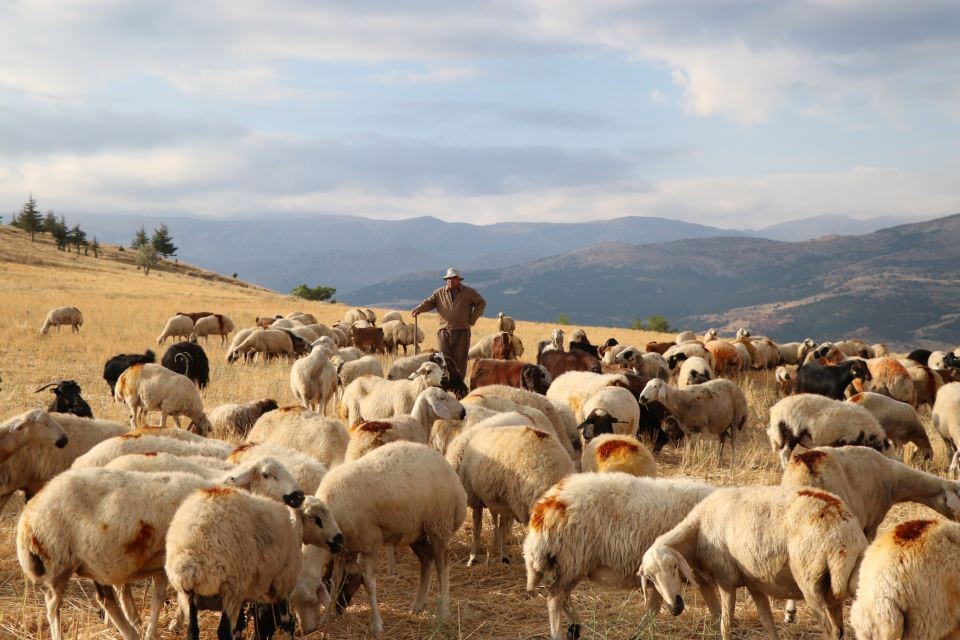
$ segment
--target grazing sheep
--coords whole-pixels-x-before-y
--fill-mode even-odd
[[[639,477],[656,477],[657,473],[656,461],[650,451],[635,438],[629,435],[609,434],[603,434],[590,440],[583,452],[582,465],[582,472],[622,472]]]
[[[417,328],[412,324],[408,324],[400,320],[392,320],[384,323],[381,327],[383,331],[383,339],[386,350],[392,353],[396,353],[399,347],[403,346],[405,356],[407,353],[407,347],[422,343],[425,338],[423,331]]]
[[[205,438],[201,441],[188,441],[161,435],[149,435],[137,433],[133,432],[103,438],[81,455],[72,460],[72,468],[102,467],[119,456],[136,453],[163,452],[181,456],[199,456],[225,459],[234,449],[233,445],[223,441]]]
[[[867,548],[860,566],[856,598],[851,609],[851,624],[859,640],[949,640],[960,637],[960,610],[956,605],[956,586],[960,580],[960,570],[956,559],[960,553],[960,525],[942,520],[923,519],[902,522],[882,535]]]
[[[203,391],[209,383],[209,360],[201,345],[190,342],[180,342],[172,345],[165,351],[161,361],[162,366],[176,373],[182,374],[191,380]]]
[[[775,379],[781,394],[785,396],[793,394],[796,388],[796,380],[798,368],[792,365],[782,366],[777,367],[775,371]]]
[[[598,412],[602,412],[614,419],[614,433],[636,437],[638,432],[640,419],[640,409],[637,399],[626,389],[616,386],[602,387],[592,394],[584,403],[581,412],[585,416],[578,427],[584,434],[585,439],[589,440],[591,436],[582,430],[583,423],[589,421],[591,416]]]
[[[749,329],[741,327],[741,328],[737,329],[735,333],[735,339],[741,339],[748,338],[752,335]]]
[[[512,359],[512,347],[511,343],[512,335],[506,332],[502,332],[495,336],[491,350],[491,359],[502,360],[508,360]]]
[[[293,352],[293,357],[296,358],[309,354],[312,348],[312,344],[317,338],[309,339],[297,334],[302,328],[282,328],[278,330],[287,334],[291,341]]]
[[[394,311],[389,311],[382,316],[380,320],[382,325],[389,321],[398,320],[402,320],[402,315],[400,311],[392,310]]]
[[[955,382],[944,385],[939,391],[932,410],[932,419],[933,425],[946,444],[948,452],[951,458],[949,469],[949,474],[957,474],[960,469],[960,424],[960,382]]]
[[[753,365],[753,357],[749,348],[742,342],[735,342],[731,344],[737,352],[739,363],[739,371],[743,372],[751,369]]]
[[[376,327],[362,327],[356,324],[350,329],[350,338],[353,345],[367,353],[374,351],[380,354],[385,354],[384,332],[382,328]]]
[[[516,326],[514,319],[505,315],[502,311],[497,314],[498,326],[498,331],[510,333],[512,335],[515,331]]]
[[[316,347],[307,357],[299,359],[293,364],[290,374],[290,384],[295,398],[306,408],[323,413],[328,402],[336,393],[338,383],[337,370],[330,361],[330,352],[322,347]]]
[[[586,335],[585,331],[581,329],[578,329],[571,334],[571,338],[568,344],[570,351],[581,350],[597,358],[601,358],[601,355],[599,347],[590,343]]]
[[[106,469],[155,473],[183,472],[192,474],[208,480],[214,480],[222,476],[224,472],[236,468],[234,464],[220,458],[200,456],[180,456],[164,452],[144,452],[123,455],[113,459],[102,467]]]
[[[930,460],[933,454],[932,446],[916,411],[912,406],[884,395],[871,392],[862,392],[850,397],[846,402],[862,406],[876,418],[886,435],[896,447],[900,448],[908,442],[914,443],[925,459]]]
[[[267,360],[283,355],[291,358],[294,353],[293,341],[290,334],[282,330],[266,329],[257,329],[248,334],[245,338],[230,349],[227,354],[227,361],[232,364],[241,356],[246,356],[247,354],[262,353]]]
[[[646,550],[660,534],[667,532],[684,518],[691,509],[713,491],[714,487],[694,480],[670,478],[665,479],[639,478],[622,473],[582,473],[566,477],[543,494],[533,508],[524,545],[528,593],[533,593],[539,584],[546,585],[551,640],[572,640],[580,637],[581,620],[569,595],[579,583],[586,579],[621,589],[635,589],[641,584],[636,572]],[[658,611],[660,604],[660,597],[653,592],[647,602],[648,611]],[[708,590],[703,595],[713,611],[719,612],[715,594]],[[561,610],[571,619],[564,635],[561,630]]]
[[[705,359],[694,356],[683,360],[678,377],[678,387],[683,388],[704,383],[716,377],[711,366]]]
[[[683,331],[678,334],[675,339],[675,343],[678,345],[688,342],[697,342],[697,338],[696,334],[692,331]]]
[[[219,314],[214,314],[194,321],[193,331],[191,335],[194,339],[203,338],[206,344],[209,335],[217,335],[221,337],[221,344],[225,346],[229,335],[235,328],[233,321],[229,317]]]
[[[467,496],[467,504],[473,512],[473,539],[468,566],[475,564],[479,555],[483,508],[489,509],[496,523],[494,546],[502,562],[510,562],[504,551],[504,539],[514,519],[525,525],[536,500],[548,488],[564,477],[575,472],[573,462],[558,441],[547,433],[527,426],[502,426],[494,429],[473,428],[460,435],[449,447],[447,458],[459,477]]]
[[[75,307],[59,307],[50,310],[47,315],[40,331],[40,335],[48,335],[51,326],[56,326],[58,333],[61,325],[70,325],[73,332],[79,333],[80,328],[83,323],[83,316],[79,309]]]
[[[638,573],[644,595],[654,590],[667,602],[672,604],[671,612],[677,616],[683,611],[682,588],[684,579],[701,587],[718,587],[723,605],[721,612],[721,638],[730,640],[737,588],[747,587],[756,605],[760,619],[769,637],[774,640],[778,637],[768,598],[804,598],[820,623],[826,639],[839,640],[843,637],[842,602],[853,593],[853,581],[860,556],[868,544],[856,518],[839,498],[829,493],[814,489],[753,486],[718,489],[693,508],[683,520],[671,530],[659,536],[645,553]]]
[[[514,360],[509,361],[483,358],[474,360],[471,366],[469,391],[489,385],[500,384],[524,389],[545,395],[551,382],[550,374],[544,367]]]
[[[918,364],[911,360],[902,359],[898,361],[904,366],[914,385],[916,396],[916,407],[926,404],[932,406],[935,401],[937,392],[944,382],[942,376],[938,373],[930,368]]]
[[[142,354],[120,354],[113,356],[105,363],[102,377],[106,381],[110,388],[110,395],[113,396],[117,379],[127,368],[133,364],[142,363],[155,363],[156,359],[156,355],[153,351],[148,349]]]
[[[311,456],[330,469],[342,463],[344,458],[349,441],[348,431],[341,422],[297,406],[280,408],[261,417],[247,435],[246,442],[274,444],[296,450]]]
[[[472,359],[479,358],[492,358],[493,341],[500,335],[500,332],[488,335],[479,339],[468,351],[468,358]],[[512,338],[510,342],[511,346],[511,354],[514,359],[519,359],[522,355],[524,351],[523,344],[519,337],[511,334]]]
[[[259,327],[241,329],[235,333],[227,350],[227,358],[228,362],[232,362],[229,358],[230,354],[245,340],[253,333],[259,329]],[[252,352],[247,352],[244,356],[244,362],[250,362],[255,354]]]
[[[68,443],[68,436],[61,426],[54,420],[46,420],[42,418],[44,412],[38,408],[0,423],[0,463],[6,460],[17,451],[28,445],[46,445],[53,444],[56,448],[63,449]]]
[[[488,397],[484,394],[488,388],[482,388],[483,396],[471,392],[463,401],[465,407],[481,408],[496,412],[497,416],[517,414],[524,417],[520,420],[509,424],[517,425],[522,424],[532,426],[555,437],[573,461],[579,461],[579,454],[574,448],[573,443],[566,431],[565,421],[558,427],[555,421],[559,416],[555,409],[549,418],[544,411],[514,399],[494,396]],[[498,420],[490,424],[491,416],[486,415],[482,416],[477,415],[472,421],[461,421],[458,435],[471,426],[475,426],[480,420],[489,426],[503,426],[503,422]]]
[[[348,560],[357,557],[371,609],[371,631],[378,636],[383,633],[383,623],[376,597],[376,566],[379,548],[386,542],[394,545],[409,544],[420,561],[421,568],[419,590],[411,608],[415,611],[423,610],[426,602],[431,564],[436,564],[439,583],[438,615],[442,620],[449,615],[449,569],[447,551],[450,540],[465,518],[466,496],[456,474],[442,456],[424,445],[407,442],[395,442],[379,448],[352,463],[339,466],[328,473],[317,492],[317,497],[325,502],[342,530],[345,553],[340,555],[334,564],[334,585],[339,584]]]
[[[239,464],[270,458],[279,462],[288,470],[300,488],[307,494],[313,494],[327,472],[327,468],[312,457],[301,452],[278,445],[266,443],[246,443],[233,450],[227,458],[228,463]]]
[[[368,355],[352,361],[345,361],[341,356],[334,356],[331,361],[335,368],[339,386],[344,389],[354,380],[363,376],[372,376],[383,378],[384,376],[383,367],[380,359],[372,355]]]
[[[208,417],[212,425],[213,433],[221,437],[231,434],[246,436],[264,413],[276,410],[279,406],[275,400],[268,398],[244,403],[230,403],[221,405],[209,412]]]
[[[893,456],[893,450],[882,427],[870,412],[858,405],[836,400],[815,394],[800,393],[781,399],[771,408],[767,432],[773,451],[779,455],[782,467],[786,468],[791,453],[798,444],[808,448],[824,446],[860,445],[870,447],[889,456]]]
[[[767,338],[754,338],[751,342],[758,357],[753,361],[753,367],[766,369],[776,366],[780,360],[780,352],[777,345],[771,340]]]
[[[374,377],[363,377],[355,380],[344,390],[340,409],[342,418],[347,418],[349,426],[363,421],[409,414],[418,395],[429,386],[441,386],[442,372],[439,366],[431,362],[426,362],[407,380],[386,380]]]
[[[164,344],[167,338],[175,338],[188,339],[192,333],[194,324],[192,319],[185,315],[176,315],[168,319],[162,332],[157,339],[157,345]]]
[[[315,316],[309,313],[298,311],[294,311],[289,313],[286,317],[289,319],[295,319],[299,320],[305,324],[308,325],[317,323]]]
[[[203,410],[203,403],[197,388],[189,378],[156,364],[136,364],[128,368],[118,379],[115,392],[115,399],[126,403],[131,415],[131,427],[146,425],[149,411],[158,410],[161,414],[159,426],[166,427],[167,417],[172,416],[178,428],[181,426],[180,417],[185,416],[192,420],[187,428],[201,435],[209,433],[211,425]]]
[[[176,312],[175,316],[176,315],[182,315],[186,316],[190,318],[192,322],[196,323],[199,319],[210,316],[215,315],[211,312],[201,311],[203,312]]]
[[[640,397],[641,404],[647,404],[654,401],[659,402],[669,414],[675,418],[680,428],[688,439],[688,448],[693,434],[709,434],[718,435],[720,443],[717,459],[722,459],[722,452],[726,440],[730,439],[731,449],[731,465],[735,459],[735,435],[746,423],[749,415],[746,399],[743,393],[735,383],[725,379],[712,380],[702,384],[682,389],[674,387],[659,379],[649,380]]]
[[[645,346],[645,351],[649,353],[658,353],[662,355],[677,343],[673,342],[664,342],[650,341]]]
[[[669,379],[670,370],[667,361],[662,355],[654,352],[642,352],[636,347],[631,346],[620,351],[614,358],[614,363],[619,364],[634,370],[638,375],[651,378]]]
[[[713,367],[712,355],[704,346],[697,342],[687,342],[689,343],[679,344],[667,350],[663,355],[670,371],[676,369],[679,364],[688,358],[695,357],[699,357],[705,360]]]
[[[466,372],[460,372],[456,363],[441,352],[432,351],[398,359],[392,364],[387,376],[387,380],[398,380],[407,378],[413,373],[425,362],[430,361],[440,366],[444,373],[441,383],[441,387],[454,394],[459,400],[467,395],[468,390],[462,376]]]
[[[917,397],[916,388],[909,372],[897,359],[888,357],[874,358],[866,360],[872,378],[868,390],[883,394],[906,403],[917,406]]]
[[[712,340],[705,343],[704,347],[710,354],[714,363],[714,369],[718,375],[729,375],[743,370],[740,353],[734,344],[721,340]]]
[[[48,406],[48,412],[68,413],[82,417],[90,418],[94,417],[88,403],[82,398],[80,385],[75,380],[64,380],[44,385],[35,390],[35,394],[52,386],[51,392],[54,393],[54,398]]]
[[[577,422],[582,422],[584,415],[584,405],[591,396],[602,388],[614,385],[624,386],[628,384],[626,376],[619,374],[600,374],[587,371],[572,371],[563,374],[553,380],[546,394],[547,398],[561,402],[569,407],[573,412]]]
[[[538,353],[537,364],[546,368],[552,378],[556,379],[565,373],[573,371],[582,371],[598,373],[602,371],[602,365],[599,359],[582,350],[575,350],[571,352],[566,352],[559,350],[543,350]]]

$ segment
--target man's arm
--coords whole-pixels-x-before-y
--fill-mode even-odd
[[[416,316],[424,312],[434,310],[437,306],[437,298],[438,294],[435,290],[429,297],[424,300],[416,307],[412,310],[411,315]]]
[[[481,316],[482,316],[486,306],[486,301],[477,291],[470,316],[470,324],[472,327]]]

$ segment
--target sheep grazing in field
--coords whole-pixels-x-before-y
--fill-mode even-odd
[[[884,395],[870,392],[862,392],[850,397],[847,402],[861,406],[871,413],[881,425],[887,437],[897,448],[902,447],[908,442],[914,443],[924,458],[928,460],[932,458],[933,453],[930,441],[915,409],[908,404],[895,400]]]
[[[389,311],[383,315],[380,319],[381,324],[391,321],[398,320],[403,320],[402,315],[400,311],[392,310],[394,311]]]
[[[692,331],[683,331],[678,334],[675,339],[675,343],[678,345],[689,342],[697,342],[697,338],[696,334]]]
[[[269,443],[300,451],[316,459],[328,468],[342,464],[349,441],[348,431],[341,422],[324,416],[298,406],[280,408],[261,417],[247,435],[246,442]]]
[[[406,323],[401,320],[391,320],[382,324],[384,345],[387,351],[394,353],[398,352],[399,347],[403,347],[404,355],[406,355],[409,346],[418,345],[424,341],[425,337],[423,331],[411,324]]]
[[[295,399],[306,408],[322,413],[330,399],[334,397],[338,384],[338,379],[336,369],[330,361],[330,351],[322,347],[316,347],[307,357],[299,359],[294,363],[290,373],[290,383]]]
[[[619,352],[614,358],[614,363],[622,365],[631,369],[639,375],[650,378],[668,379],[670,372],[669,366],[665,358],[658,353],[642,352],[637,347],[627,347]]]
[[[268,329],[254,329],[244,339],[228,350],[227,361],[231,364],[242,356],[246,357],[249,354],[261,353],[267,361],[282,355],[292,359],[294,352],[293,341],[290,334],[282,330]],[[240,336],[240,332],[234,337],[234,343]]]
[[[153,351],[148,349],[142,354],[120,354],[113,356],[105,363],[102,377],[106,381],[110,388],[110,395],[112,396],[114,392],[117,379],[127,368],[133,364],[142,363],[155,363],[156,359],[156,355]]]
[[[547,369],[551,376],[555,380],[565,373],[578,371],[600,373],[602,369],[600,360],[585,351],[577,350],[566,352],[559,350],[545,350],[538,353],[537,364]]]
[[[712,340],[705,343],[704,347],[710,354],[714,363],[714,369],[718,375],[730,375],[736,373],[745,369],[741,361],[740,353],[735,345],[722,340]]]
[[[550,374],[544,367],[514,360],[508,361],[482,358],[472,361],[470,376],[470,391],[490,385],[500,384],[524,389],[545,395],[551,382]]]
[[[616,385],[621,386],[627,386],[628,382],[625,375],[619,374],[602,374],[585,371],[570,371],[554,379],[549,388],[546,395],[548,399],[560,402],[568,406],[572,410],[577,421],[582,421],[584,417],[583,409],[586,402],[592,395],[605,387]]]
[[[778,637],[768,598],[804,598],[820,623],[826,639],[838,640],[843,637],[842,604],[853,593],[856,568],[867,541],[856,518],[837,496],[817,489],[754,486],[717,489],[694,507],[686,517],[671,530],[659,536],[645,553],[638,573],[644,594],[655,592],[669,604],[673,615],[679,615],[684,609],[681,593],[684,580],[700,586],[704,596],[715,587],[719,588],[722,603],[720,628],[722,640],[730,640],[737,588],[748,587],[768,636],[773,639]],[[716,595],[707,598],[712,610],[716,609]]]
[[[512,335],[515,331],[516,325],[514,319],[505,315],[502,311],[497,314],[497,318],[498,326],[497,324],[498,331],[510,333]]]
[[[868,366],[862,361],[856,360],[850,360],[837,365],[825,365],[815,361],[808,362],[798,368],[796,378],[796,392],[817,394],[838,400],[844,399],[844,393],[847,387],[856,379],[867,381],[873,380]]]
[[[384,446],[353,462],[330,470],[316,495],[327,504],[343,533],[344,551],[334,563],[334,584],[339,584],[347,564],[356,556],[371,607],[371,631],[378,636],[383,634],[383,623],[376,597],[376,567],[379,549],[384,542],[410,545],[420,561],[420,584],[411,609],[421,611],[426,603],[431,565],[436,564],[439,584],[438,616],[444,620],[449,614],[449,570],[447,550],[450,541],[466,516],[466,496],[456,474],[442,456],[424,445],[407,442],[396,442]]]
[[[851,609],[851,624],[859,640],[947,640],[960,637],[960,610],[956,605],[956,585],[960,580],[960,566],[956,560],[960,555],[960,525],[942,520],[921,519],[902,522],[883,534],[867,548],[860,566],[856,598]]]
[[[668,531],[683,519],[692,508],[715,489],[711,486],[695,480],[638,478],[622,473],[584,473],[568,476],[545,492],[534,505],[524,546],[528,592],[532,594],[539,584],[546,585],[551,640],[572,640],[580,637],[581,620],[569,595],[581,581],[588,579],[621,589],[636,589],[640,584],[637,570],[647,549],[659,535]],[[660,604],[659,596],[652,593],[647,602],[647,610],[658,611]],[[565,635],[561,630],[561,611],[571,619]],[[708,602],[716,601],[708,598],[713,592],[703,594]]]
[[[426,362],[407,380],[386,380],[374,377],[363,377],[354,381],[344,390],[340,408],[342,417],[348,419],[348,424],[353,425],[363,421],[409,414],[418,395],[425,389],[432,386],[441,386],[442,372],[439,366],[431,362]]]
[[[486,335],[473,344],[468,351],[468,358],[472,359],[481,358],[493,358],[492,350],[494,341],[502,332]],[[519,359],[522,355],[524,351],[523,343],[518,336],[511,334],[510,347],[511,359]]]
[[[190,342],[180,342],[172,345],[166,350],[161,360],[162,366],[174,372],[185,376],[191,380],[202,390],[209,384],[209,361],[202,347],[198,344]]]
[[[60,449],[64,448],[69,442],[67,434],[56,421],[43,419],[43,410],[36,409],[7,420],[0,425],[0,463],[6,460],[17,451],[28,445],[41,444],[51,444]]]
[[[246,443],[233,450],[227,458],[228,462],[235,464],[245,463],[266,458],[274,459],[283,465],[291,474],[300,488],[307,494],[313,494],[327,472],[327,468],[312,457],[304,453],[278,445],[266,443]]]
[[[207,438],[203,438],[193,441],[180,439],[162,432],[173,431],[187,435],[194,435],[182,430],[136,429],[130,432],[103,439],[72,461],[72,468],[102,467],[117,457],[134,453],[163,452],[181,456],[199,456],[226,459],[234,449],[233,445],[223,441]],[[152,430],[160,433],[151,434]]]
[[[960,382],[952,382],[941,387],[932,411],[932,418],[933,426],[947,445],[948,455],[950,455],[949,473],[956,474],[960,471],[960,426]]]
[[[683,388],[699,384],[710,381],[716,377],[712,367],[705,359],[694,356],[693,357],[685,358],[678,374],[678,387]]]
[[[188,316],[178,314],[168,319],[163,330],[156,340],[158,345],[164,344],[167,338],[175,338],[188,339],[193,331],[194,324],[192,319]]]
[[[610,386],[599,389],[588,397],[581,410],[584,417],[578,427],[586,441],[593,437],[583,425],[591,422],[591,417],[596,418],[598,414],[608,416],[613,419],[613,433],[636,437],[638,432],[640,420],[640,408],[636,399],[629,390],[618,386]]]
[[[639,477],[657,477],[657,465],[655,459],[648,449],[632,436],[615,434],[604,434],[591,439],[583,451],[581,468],[583,472],[622,472]]]
[[[75,307],[59,307],[50,310],[48,313],[40,331],[40,335],[48,335],[51,326],[56,326],[58,333],[61,325],[70,325],[73,332],[79,333],[80,328],[83,323],[83,316],[79,309]]]
[[[235,327],[233,322],[229,317],[219,314],[214,314],[195,320],[191,337],[194,339],[203,338],[206,344],[209,335],[216,335],[221,337],[221,344],[226,345],[229,334],[234,331]]]
[[[213,316],[213,312],[202,311],[200,312],[176,312],[175,316],[176,315],[181,315],[189,317],[191,321],[195,323],[199,320],[206,317]]]
[[[579,350],[583,351],[597,358],[601,357],[598,346],[591,344],[588,339],[584,330],[578,329],[572,333],[568,346],[570,351]]]
[[[36,389],[35,394],[50,387],[54,397],[48,408],[48,412],[68,413],[82,417],[93,418],[92,410],[87,402],[82,398],[80,385],[75,380],[64,380],[59,382],[49,383]]]
[[[361,377],[366,376],[384,377],[383,366],[379,358],[373,355],[369,355],[350,361],[345,361],[342,356],[337,355],[330,359],[335,368],[337,376],[338,384],[341,388],[345,388],[354,380]]]
[[[793,394],[796,388],[797,371],[797,367],[793,366],[787,366],[783,365],[777,367],[775,371],[775,379],[778,387],[782,395],[787,396]]]
[[[277,401],[269,398],[259,400],[242,403],[230,403],[221,405],[209,412],[208,417],[211,423],[214,434],[221,437],[231,434],[246,436],[263,414],[278,409]]]
[[[203,405],[198,389],[189,378],[156,364],[137,364],[128,368],[118,380],[115,392],[115,399],[126,403],[131,415],[131,426],[146,426],[146,418],[149,411],[161,411],[160,426],[166,427],[167,417],[172,416],[178,428],[181,426],[180,417],[185,416],[192,420],[187,428],[201,435],[209,433],[211,425],[203,410]]]
[[[657,353],[662,355],[677,343],[674,342],[664,342],[650,341],[645,346],[644,350],[648,353]]]
[[[381,327],[362,327],[355,325],[351,328],[350,335],[352,345],[368,353],[373,351],[380,354],[385,354],[384,331]]]
[[[935,401],[936,395],[939,389],[944,383],[943,377],[937,372],[930,368],[918,364],[911,360],[903,359],[898,361],[904,366],[914,385],[916,396],[916,407],[926,404],[932,406]]]

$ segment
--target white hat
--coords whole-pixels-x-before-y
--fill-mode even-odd
[[[444,280],[452,278],[458,278],[463,279],[461,274],[459,270],[452,267],[450,267],[447,271],[445,276],[443,278]]]

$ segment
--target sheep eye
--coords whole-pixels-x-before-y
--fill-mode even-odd
[[[263,472],[262,475],[263,478],[267,478],[267,480],[270,476],[269,473],[265,472]]]
[[[323,527],[323,523],[320,517],[315,515],[314,519],[315,523],[318,527],[322,529]]]

